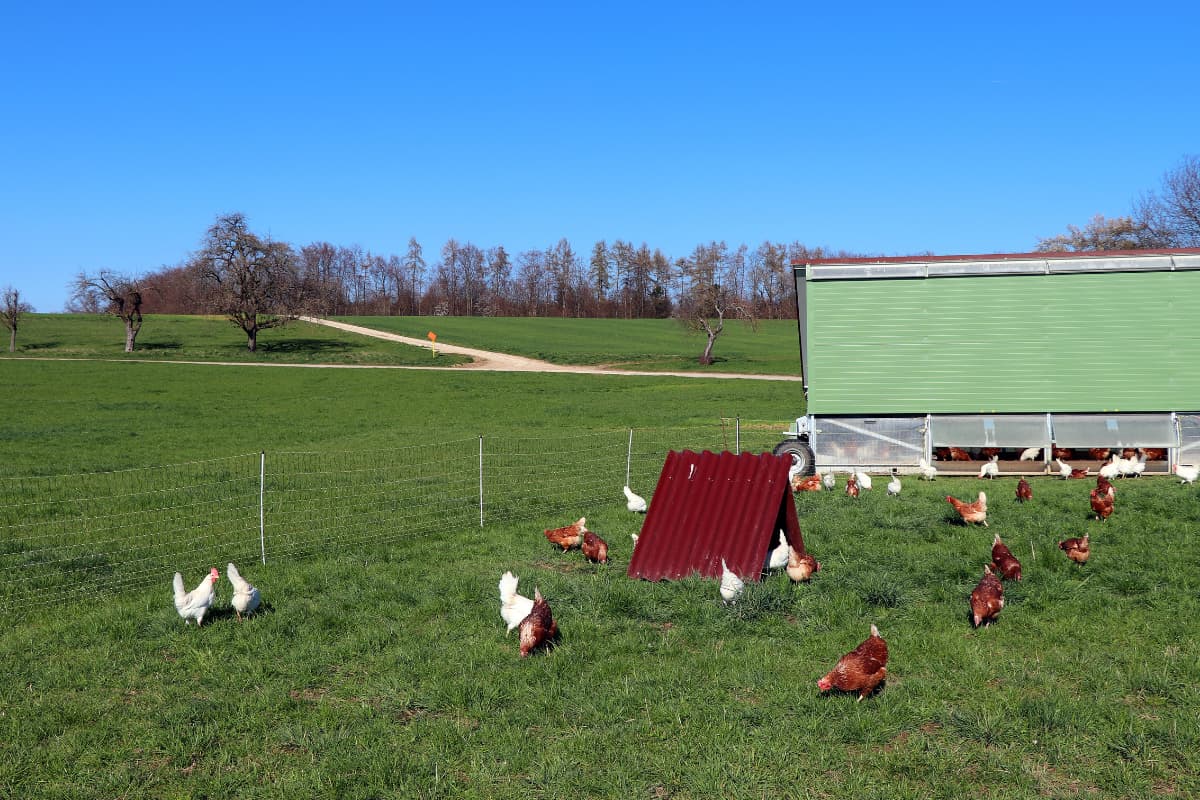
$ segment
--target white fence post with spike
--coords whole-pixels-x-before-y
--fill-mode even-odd
[[[266,565],[265,542],[265,450],[260,452],[260,488],[259,505],[260,527],[260,548],[262,563]]]

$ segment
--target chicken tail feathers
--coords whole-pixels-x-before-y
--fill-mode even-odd
[[[174,600],[177,607],[181,605],[186,600],[187,592],[184,585],[183,578],[180,572],[175,572],[173,579]]]

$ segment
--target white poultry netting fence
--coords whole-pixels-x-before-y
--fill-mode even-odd
[[[0,569],[7,578],[0,586],[0,614],[19,614],[25,609],[104,593],[157,585],[168,586],[173,571],[180,570],[190,586],[212,565],[260,560],[300,559],[412,537],[531,520],[558,520],[564,510],[625,502],[620,488],[627,482],[650,497],[668,450],[769,451],[780,441],[783,424],[727,420],[697,428],[611,431],[547,437],[479,437],[386,450],[253,453],[191,463],[103,473],[0,479]]]

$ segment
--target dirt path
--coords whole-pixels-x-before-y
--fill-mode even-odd
[[[659,377],[664,376],[695,378],[738,379],[780,381],[800,381],[800,376],[697,372],[675,372],[632,370],[582,365],[562,365],[525,357],[446,344],[437,344],[438,352],[463,355],[474,359],[470,364],[447,367],[412,367],[418,369],[469,370],[519,372],[548,372]],[[303,321],[326,326],[357,334],[429,349],[432,344],[426,339],[415,338],[342,322],[312,317],[300,317]]]

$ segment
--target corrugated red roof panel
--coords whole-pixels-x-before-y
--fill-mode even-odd
[[[761,576],[770,550],[778,541],[778,530],[784,530],[788,540],[799,552],[805,552],[788,476],[791,460],[785,456],[751,453],[671,451],[667,456],[628,569],[628,576],[652,580],[679,579],[695,573],[708,578],[721,576],[721,559],[743,579],[757,581]]]

